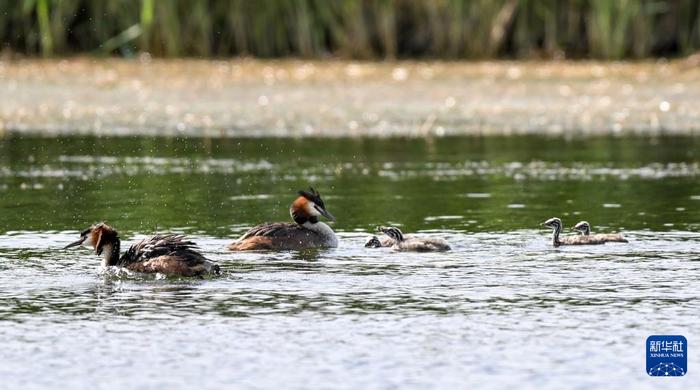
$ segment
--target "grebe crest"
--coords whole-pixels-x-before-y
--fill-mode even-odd
[[[293,220],[300,225],[303,225],[308,222],[313,223],[317,223],[320,216],[323,216],[331,221],[335,221],[335,217],[327,211],[324,203],[319,192],[310,187],[308,192],[303,190],[298,192],[299,197],[293,202],[290,208],[290,214]]]
[[[120,245],[120,241],[117,230],[115,230],[105,222],[100,222],[82,231],[80,235],[80,239],[66,246],[64,249],[82,245],[93,249],[95,254],[103,257],[103,266],[115,265],[119,257]]]

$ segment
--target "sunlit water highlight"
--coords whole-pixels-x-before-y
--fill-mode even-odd
[[[0,133],[59,135],[92,134],[118,136],[165,135],[195,137],[312,137],[411,136],[415,137],[481,134],[686,134],[699,134],[700,69],[695,60],[622,63],[572,62],[561,61],[543,62],[399,62],[307,61],[295,60],[273,61],[240,60],[220,61],[182,60],[130,60],[82,58],[55,61],[39,60],[4,61],[0,60]]]
[[[431,144],[424,141],[243,141],[210,146],[169,141],[76,139],[4,139],[0,161],[0,341],[0,373],[5,387],[18,388],[30,385],[77,387],[312,387],[354,388],[363,387],[516,387],[560,388],[563,382],[583,387],[657,387],[660,381],[645,374],[644,341],[649,334],[683,334],[691,343],[689,376],[663,382],[666,387],[687,388],[700,355],[693,343],[700,335],[698,279],[700,275],[697,157],[694,140],[611,139],[567,142],[537,138],[497,139],[452,139]],[[223,275],[214,279],[172,279],[134,275],[99,268],[99,259],[87,250],[61,251],[87,224],[106,218],[119,230],[126,245],[153,231],[187,232],[199,245],[205,255],[223,266]],[[316,184],[337,219],[341,246],[331,250],[273,253],[227,253],[225,245],[252,224],[267,220],[285,220],[294,189]],[[363,248],[365,238],[379,224],[398,224],[407,231],[448,240],[454,250],[445,253],[415,254]],[[552,248],[549,233],[536,224],[556,214],[568,226],[587,218],[596,231],[623,231],[630,244]],[[602,145],[615,153],[596,156]],[[547,155],[535,154],[542,147],[553,152]]]

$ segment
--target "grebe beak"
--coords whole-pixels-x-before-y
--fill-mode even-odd
[[[317,205],[315,205],[316,210],[323,216],[329,220],[334,222],[336,221],[335,217],[324,208]]]
[[[79,246],[85,241],[86,237],[85,235],[78,240],[64,247],[63,249],[68,249],[77,246]]]

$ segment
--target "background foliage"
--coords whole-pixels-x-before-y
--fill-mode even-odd
[[[347,58],[535,58],[597,58],[610,59],[686,55],[700,49],[700,2],[696,0],[360,0],[188,0],[118,0],[104,1],[70,0],[0,0],[0,37],[4,52],[32,55],[115,54],[126,56],[143,51],[159,56],[226,56],[249,55],[263,57],[297,56],[302,57],[337,56]]]

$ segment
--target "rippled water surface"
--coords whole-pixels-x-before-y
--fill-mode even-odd
[[[161,138],[7,138],[0,140],[0,376],[6,388],[63,384],[66,388],[231,386],[303,388],[506,387],[561,388],[562,383],[582,387],[689,387],[698,369],[700,250],[700,158],[697,138],[596,138],[565,141],[541,137],[401,139],[220,140]],[[195,280],[137,276],[99,268],[99,260],[86,250],[61,250],[84,228],[97,220],[109,220],[127,244],[154,231],[188,233],[224,271],[220,278]],[[257,222],[289,219],[287,208],[296,190],[311,184],[318,188],[338,222],[333,225],[341,237],[338,249],[303,252],[261,253],[227,253],[224,245]],[[661,382],[645,375],[644,341],[650,334],[682,334],[690,341],[689,376]],[[453,251],[436,254],[416,254],[364,249],[364,239],[380,223],[450,241]],[[630,244],[553,248],[539,222],[558,215],[567,227],[584,218],[599,232],[623,231]]]

